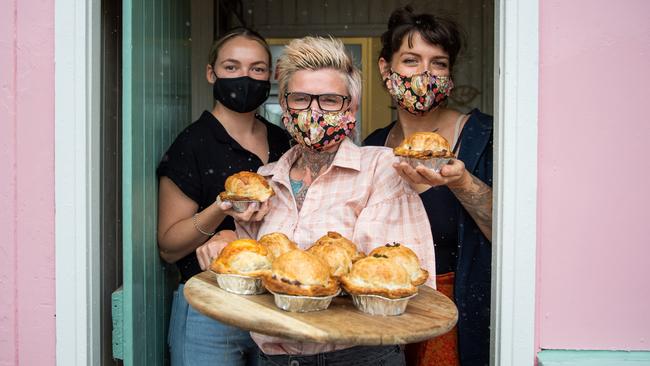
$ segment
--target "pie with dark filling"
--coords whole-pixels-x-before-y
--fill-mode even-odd
[[[401,144],[393,149],[394,155],[399,156],[419,159],[440,158],[452,158],[454,155],[451,150],[449,143],[443,136],[435,132],[416,132],[403,140]]]
[[[376,295],[392,299],[408,297],[417,293],[417,287],[412,284],[410,277],[406,270],[396,262],[383,255],[376,254],[370,255],[354,263],[349,274],[341,276],[340,280],[343,287],[350,295]]]
[[[422,268],[421,268],[419,259],[415,253],[409,248],[399,243],[392,243],[373,249],[369,254],[369,256],[377,255],[384,256],[402,266],[407,272],[414,286],[418,286],[424,283],[427,279],[429,275],[428,271]]]

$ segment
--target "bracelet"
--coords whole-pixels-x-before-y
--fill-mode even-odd
[[[207,236],[211,236],[215,235],[215,232],[207,232],[201,229],[198,223],[198,221],[197,217],[199,213],[195,213],[192,218],[194,227],[202,234]]]

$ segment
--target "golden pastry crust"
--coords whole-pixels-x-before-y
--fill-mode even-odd
[[[324,260],[329,266],[331,275],[336,278],[341,276],[350,272],[353,263],[349,251],[342,246],[332,243],[320,243],[322,244],[314,245],[307,250],[307,252],[311,253]]]
[[[219,194],[219,198],[224,201],[253,201],[264,202],[275,194],[273,190],[269,185],[265,178],[255,172],[242,171],[228,177],[225,182],[225,191]]]
[[[272,259],[271,261],[270,253],[265,246],[252,239],[238,239],[225,246],[217,258],[213,260],[210,267],[212,271],[222,274],[234,274],[254,277],[258,277],[265,273],[270,272]]]
[[[292,250],[299,249],[297,245],[286,236],[285,234],[277,232],[273,232],[262,236],[258,241],[261,244],[266,246],[271,253],[273,258],[277,258],[281,255]]]
[[[369,254],[369,256],[378,255],[384,256],[391,260],[392,260],[401,265],[407,272],[414,286],[418,286],[423,284],[429,276],[428,270],[421,268],[419,259],[415,253],[409,248],[399,243],[392,243],[394,244],[389,244],[373,249]]]
[[[354,264],[350,273],[346,275],[341,276],[340,280],[343,287],[347,292],[353,295],[376,295],[393,299],[407,297],[417,293],[417,287],[413,285],[407,272],[402,266],[382,255],[374,255],[361,259]]]
[[[416,132],[403,140],[401,144],[393,149],[394,155],[419,159],[440,158],[449,158],[454,157],[448,142],[444,137],[437,133],[433,132]]]
[[[346,250],[353,263],[362,258],[365,257],[365,253],[359,251],[355,243],[344,237],[340,234],[338,232],[328,231],[327,234],[318,239],[312,246],[313,247],[315,246],[329,244],[338,246]]]
[[[338,282],[330,276],[330,270],[326,263],[314,255],[305,251],[299,250],[294,250],[283,254],[273,262],[271,272],[265,274],[261,277],[264,285],[268,290],[277,293],[300,296],[328,296],[336,294],[339,290]]]

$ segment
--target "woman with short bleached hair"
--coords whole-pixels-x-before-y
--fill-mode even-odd
[[[435,262],[432,237],[428,220],[421,201],[415,191],[400,177],[392,166],[395,159],[391,150],[383,147],[358,147],[347,137],[355,128],[355,113],[358,109],[361,91],[361,80],[359,72],[353,64],[341,41],[329,38],[307,37],[290,42],[278,64],[278,76],[284,125],[297,143],[276,162],[259,168],[258,173],[266,178],[276,193],[274,198],[257,212],[231,213],[236,219],[238,236],[260,238],[264,233],[283,232],[304,249],[328,231],[336,231],[353,241],[365,252],[388,242],[404,243],[417,253],[424,267],[435,277]],[[297,342],[253,333],[253,338],[263,352],[260,360],[262,365],[288,364],[292,361],[311,364],[404,365],[404,356],[399,346],[364,346],[321,344]],[[435,283],[429,280],[428,285],[435,287]]]
[[[307,37],[302,39],[298,39],[292,42],[290,47],[286,48],[282,57],[279,61],[277,68],[277,72],[280,100],[282,104],[284,99],[282,95],[287,92],[288,82],[295,73],[301,70],[316,70],[322,68],[330,68],[341,71],[351,98],[350,102],[350,106],[358,109],[361,97],[362,81],[360,72],[354,65],[351,59],[347,54],[343,44],[340,40],[336,40],[332,38],[312,37]]]

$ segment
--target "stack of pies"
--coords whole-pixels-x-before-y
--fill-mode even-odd
[[[315,242],[307,251],[324,260],[329,266],[331,275],[336,278],[349,273],[353,263],[364,257],[363,253],[359,251],[354,243],[336,232],[329,232]]]
[[[419,165],[422,165],[437,172],[454,157],[448,142],[443,136],[435,132],[416,132],[403,140],[401,144],[393,149],[395,155],[415,168]]]
[[[238,239],[228,244],[211,264],[211,269],[216,275],[220,288],[239,294],[261,294],[265,289],[273,293],[276,306],[286,311],[301,312],[324,310],[330,305],[332,298],[340,293],[339,281],[344,290],[351,295],[354,305],[361,311],[375,315],[398,315],[404,313],[409,299],[418,293],[417,287],[427,280],[429,273],[421,268],[419,258],[410,248],[398,243],[387,244],[371,251],[366,257],[353,242],[335,232],[329,232],[318,240],[306,251],[302,250],[283,233],[276,232],[263,235],[258,242],[252,239]]]
[[[259,239],[259,243],[267,247],[267,249],[271,252],[273,259],[277,258],[281,255],[292,250],[299,249],[297,245],[286,236],[285,234],[277,232],[273,232],[263,236]]]
[[[222,201],[227,202],[231,202],[233,209],[237,212],[244,212],[252,202],[258,204],[266,201],[275,194],[273,190],[269,185],[265,178],[256,173],[246,171],[242,171],[228,177],[225,182],[225,191],[220,193],[218,198]]]
[[[216,275],[219,286],[227,291],[239,294],[256,294],[265,292],[260,277],[271,269],[272,258],[267,248],[256,241],[251,239],[238,239],[228,244],[221,252],[217,258],[212,261],[210,268]]]

